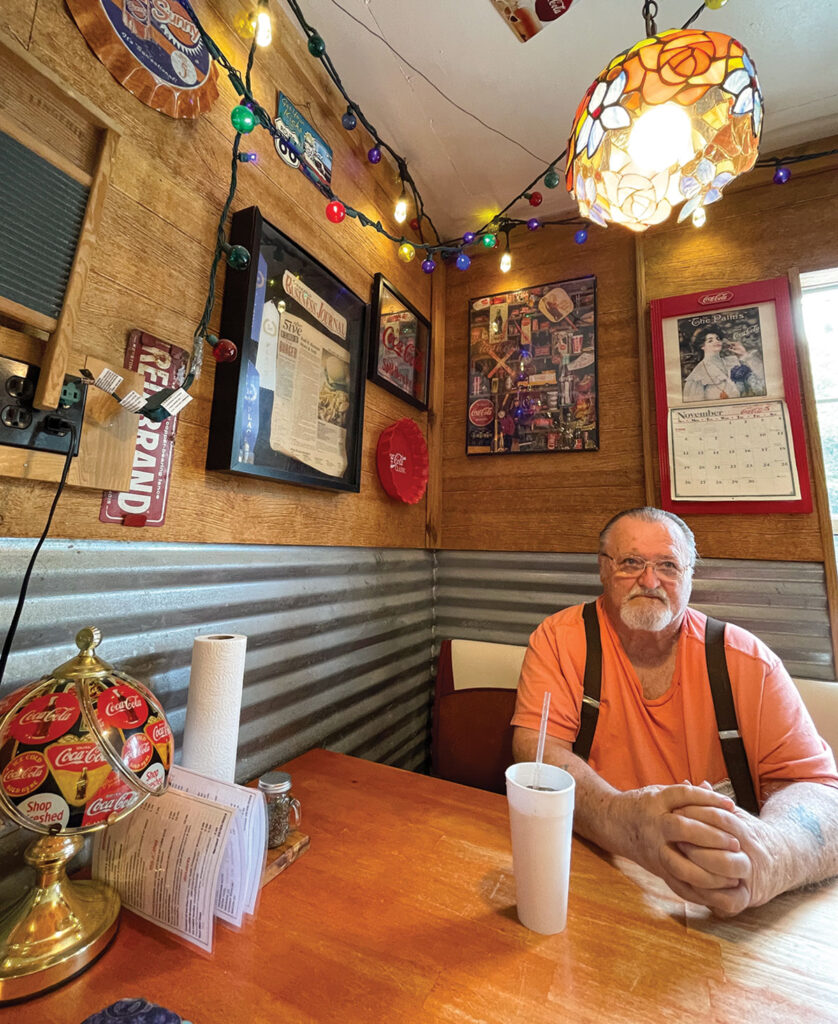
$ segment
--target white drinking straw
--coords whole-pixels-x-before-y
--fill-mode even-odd
[[[536,756],[535,767],[533,777],[532,788],[537,790],[539,786],[540,773],[544,750],[549,709],[551,696],[550,692],[547,689],[544,694],[540,727]]]

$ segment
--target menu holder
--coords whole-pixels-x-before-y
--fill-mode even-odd
[[[207,952],[212,952],[214,918],[239,927],[245,916],[254,914],[265,861],[267,825],[265,799],[259,790],[213,779],[175,764],[169,773],[169,788],[162,796],[148,799],[131,814],[95,836],[93,852],[92,876],[116,889],[125,907]]]

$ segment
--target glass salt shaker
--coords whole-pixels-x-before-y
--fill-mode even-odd
[[[299,801],[291,794],[291,775],[281,771],[272,771],[258,779],[258,789],[264,793],[267,805],[268,831],[268,848],[274,848],[281,845],[286,841],[290,828],[298,828],[301,822],[301,809]]]

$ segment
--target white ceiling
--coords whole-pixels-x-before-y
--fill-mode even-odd
[[[526,43],[520,42],[488,0],[299,0],[305,18],[321,35],[346,89],[384,140],[405,157],[431,216],[444,239],[479,228],[540,173],[564,149],[575,110],[585,90],[612,57],[645,35],[641,0],[575,0],[570,10]],[[695,27],[731,34],[747,48],[757,68],[765,100],[764,153],[838,132],[838,0],[730,0],[723,9],[702,11]],[[659,0],[658,30],[681,26],[699,6],[699,0]],[[573,209],[563,183],[552,191],[536,185],[545,197],[537,215],[544,217]],[[438,87],[439,93],[362,26],[378,34]],[[522,199],[508,215],[526,218],[537,213]],[[455,103],[516,142],[510,142],[456,108]]]

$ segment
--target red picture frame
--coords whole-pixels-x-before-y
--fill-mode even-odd
[[[780,277],[651,301],[650,307],[662,508],[681,514],[806,513],[813,511],[788,281]],[[706,472],[710,500],[696,497]],[[701,451],[703,433],[714,451]],[[778,495],[765,485],[772,473]]]

